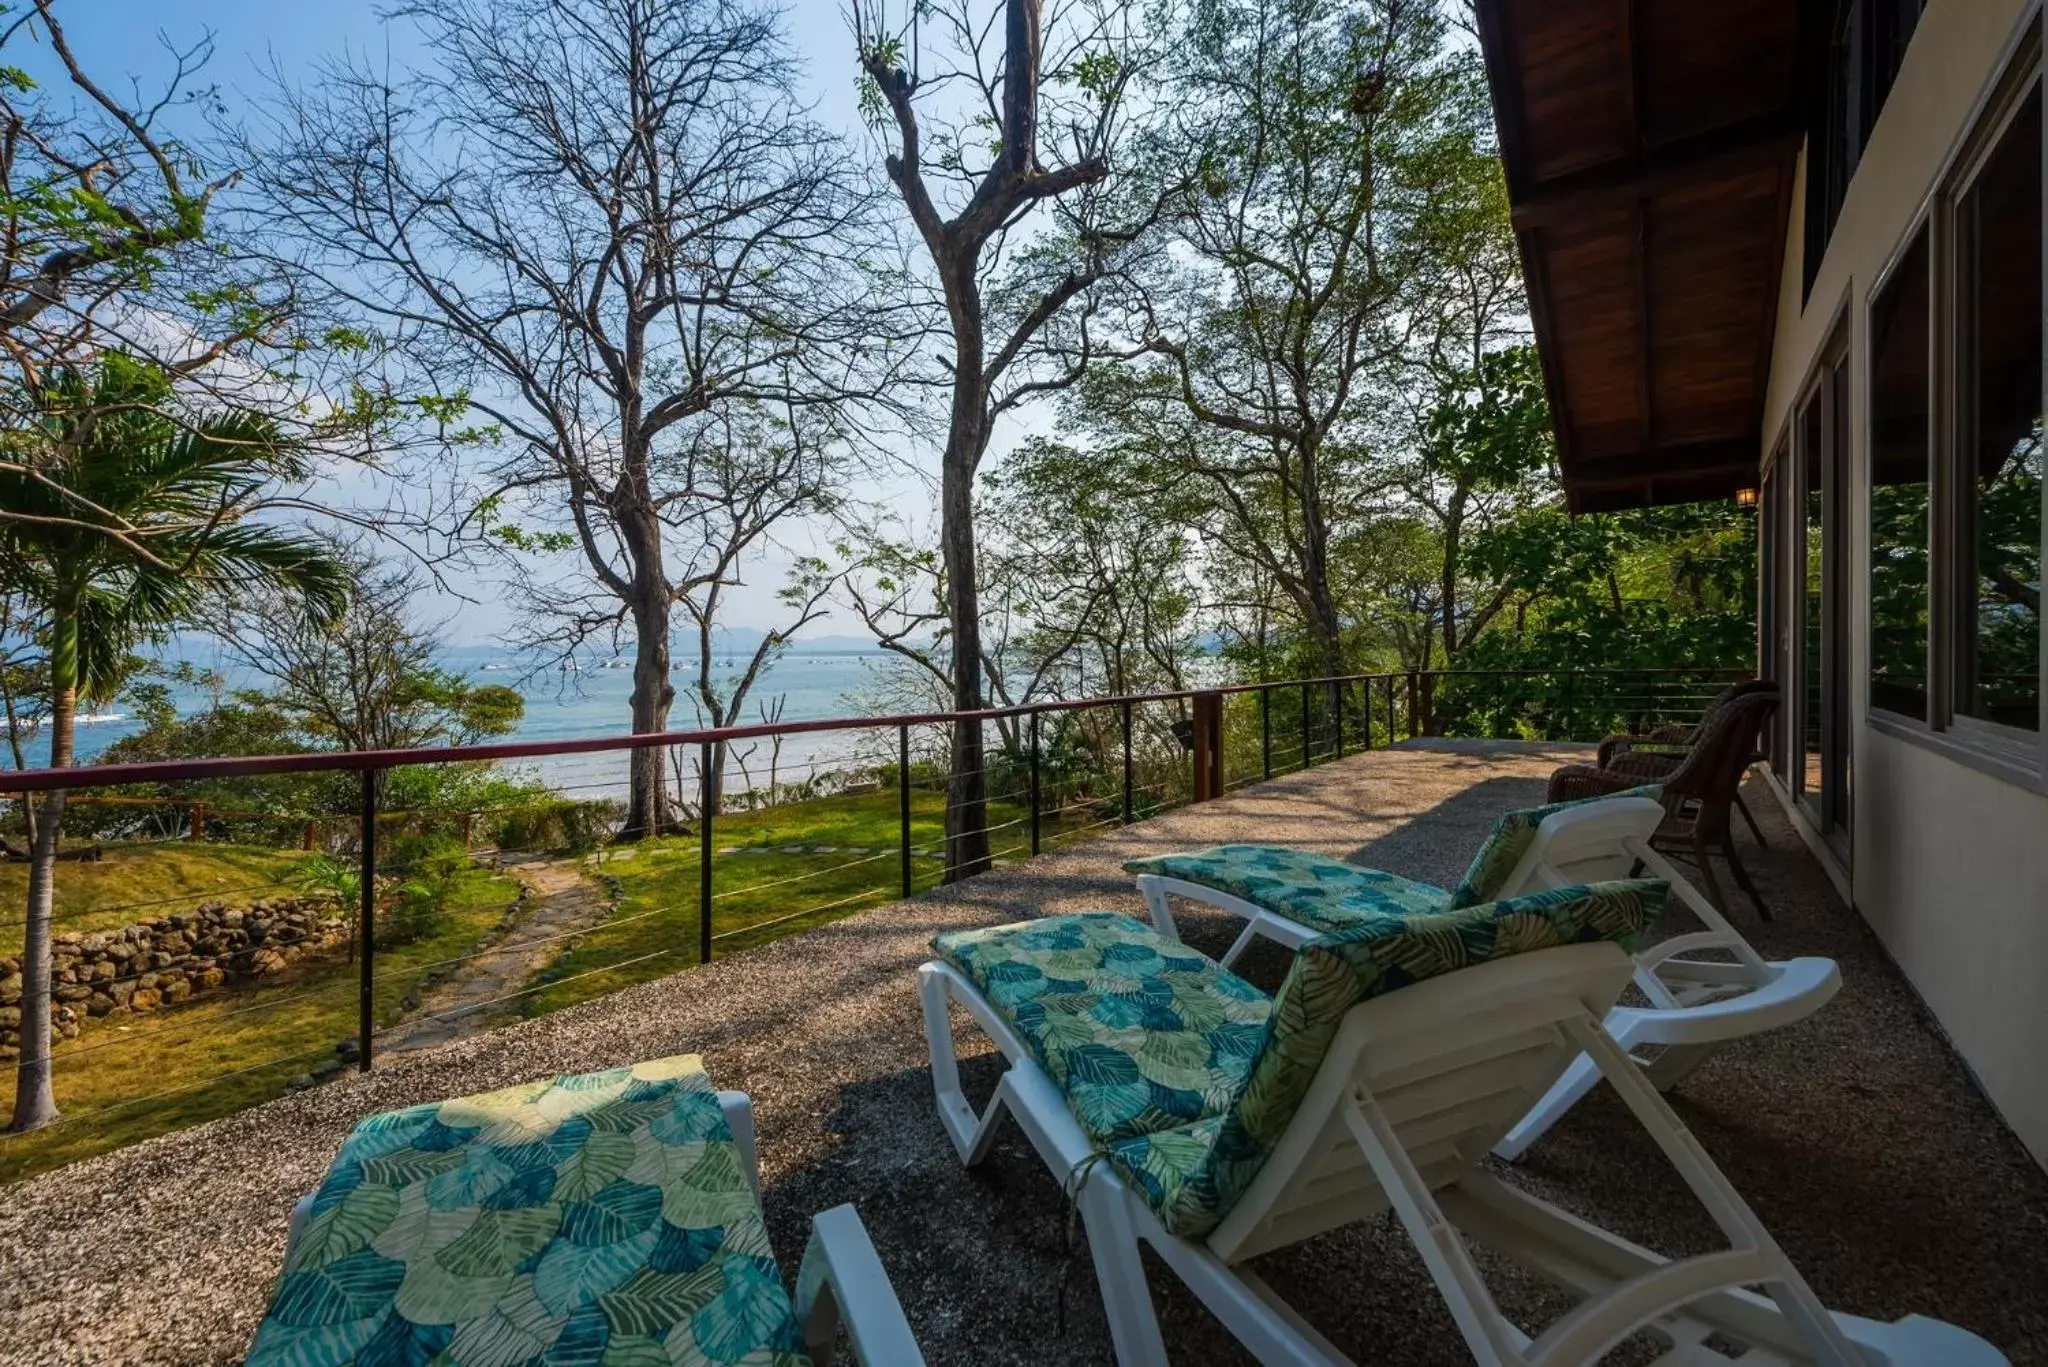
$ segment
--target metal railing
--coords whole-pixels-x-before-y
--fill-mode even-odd
[[[0,773],[0,796],[111,788],[156,790],[158,797],[122,801],[197,807],[187,828],[161,843],[206,842],[206,813],[178,784],[321,772],[353,772],[360,799],[355,813],[262,813],[292,835],[292,858],[324,831],[323,850],[353,862],[356,890],[348,936],[353,973],[333,964],[225,1014],[246,1030],[252,1012],[335,1010],[343,993],[354,995],[352,1062],[365,1071],[391,1036],[421,1028],[425,992],[486,955],[547,954],[550,968],[460,1012],[527,1003],[552,992],[557,1003],[662,973],[682,958],[708,963],[717,953],[916,892],[970,871],[946,865],[947,741],[952,727],[972,724],[997,731],[982,773],[987,800],[981,825],[995,863],[1029,856],[1169,809],[1426,733],[1591,741],[1608,732],[1696,719],[1712,694],[1745,670],[1679,669],[1614,671],[1414,671],[1236,684],[1214,688],[1031,703],[982,710],[760,724],[664,734],[410,750],[222,758]],[[635,856],[599,855],[591,872],[616,884],[605,910],[588,924],[520,939],[517,925],[484,947],[433,958],[389,951],[393,893],[414,871],[379,804],[386,774],[414,766],[557,762],[548,784],[563,803],[606,804],[622,780],[603,765],[649,747],[664,750],[677,777],[730,777],[737,747],[749,741],[833,736],[841,747],[788,767],[801,778],[684,808],[685,833],[642,844]],[[497,869],[550,852],[509,814],[531,805],[437,813],[461,833],[465,860],[482,830],[482,855]],[[198,900],[254,897],[301,885],[278,877],[172,896],[66,909],[59,919],[101,927]],[[892,840],[773,842],[773,832],[809,807],[823,831],[849,812],[869,824],[893,817]],[[163,1047],[186,1022],[162,1022],[133,1038],[95,1028],[54,1052],[59,1078],[101,1049]],[[181,1094],[229,1078],[303,1064],[304,1053],[261,1060],[178,1088]],[[161,1091],[66,1112],[69,1121],[163,1099]],[[0,958],[20,936],[20,910],[0,906]],[[643,876],[654,861],[667,859],[674,878]],[[79,985],[105,996],[117,985],[104,978]],[[393,996],[422,1004],[393,1012]]]

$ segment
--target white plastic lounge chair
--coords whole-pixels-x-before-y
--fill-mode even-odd
[[[746,1094],[715,1090],[693,1054],[370,1116],[355,1128],[319,1188],[294,1208],[282,1275],[245,1361],[253,1367],[365,1360],[468,1364],[551,1361],[757,1362],[828,1367],[842,1326],[858,1363],[890,1367],[924,1361],[855,1208],[846,1204],[816,1215],[792,1299],[774,1262],[761,1211],[752,1111]]]
[[[919,976],[935,1088],[943,1124],[965,1163],[979,1163],[1007,1112],[1072,1195],[1085,1222],[1117,1359],[1125,1367],[1159,1367],[1167,1361],[1138,1251],[1144,1240],[1263,1364],[1337,1364],[1349,1361],[1246,1265],[1248,1258],[1393,1209],[1479,1364],[1584,1364],[1639,1331],[1665,1345],[1659,1364],[1976,1367],[2006,1359],[1970,1333],[1917,1315],[1889,1324],[1828,1312],[1733,1188],[1600,1023],[1633,971],[1620,943],[1652,919],[1663,895],[1656,883],[1608,883],[1449,912],[1380,921],[1304,944],[1274,999],[1192,950],[1129,917],[1092,912],[940,937]],[[1670,1261],[1487,1176],[1479,1160],[1582,1051],[1613,1084],[1730,1241],[1726,1251]],[[1503,1315],[1473,1263],[1469,1244],[1482,1241],[1583,1299],[1533,1338]],[[962,1004],[1010,1061],[986,1110],[977,1113],[960,1090],[949,1005]]]
[[[1627,877],[1639,869],[1664,880],[1706,929],[1665,939],[1636,955],[1635,983],[1649,1005],[1615,1007],[1604,1024],[1623,1051],[1658,1050],[1640,1059],[1657,1089],[1668,1091],[1725,1043],[1799,1021],[1824,1006],[1841,987],[1838,966],[1822,956],[1766,961],[1706,898],[1649,842],[1666,812],[1649,796],[1629,794],[1503,813],[1459,888],[1451,892],[1321,855],[1273,847],[1237,846],[1130,861],[1155,927],[1178,939],[1169,899],[1178,896],[1245,917],[1246,927],[1220,962],[1229,967],[1256,937],[1293,947],[1376,914],[1457,907],[1553,887]],[[1598,1069],[1583,1056],[1502,1140],[1494,1152],[1515,1160],[1598,1082]]]

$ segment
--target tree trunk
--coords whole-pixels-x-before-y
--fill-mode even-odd
[[[666,731],[674,693],[670,677],[670,609],[668,592],[660,574],[658,558],[637,553],[632,610],[636,641],[631,717],[633,734],[657,734]],[[635,840],[663,833],[672,825],[663,748],[650,746],[631,751],[629,803],[621,838]]]
[[[1457,562],[1461,551],[1463,514],[1468,497],[1467,489],[1460,487],[1453,492],[1445,517],[1444,554],[1441,569],[1440,589],[1442,609],[1442,640],[1446,667],[1454,666],[1460,646],[1457,607]]]
[[[31,854],[23,940],[20,1051],[13,1116],[9,1127],[12,1132],[34,1131],[55,1121],[59,1114],[54,1097],[51,1054],[53,1049],[51,948],[55,874],[61,823],[67,794],[60,790],[46,796],[37,819]],[[52,695],[50,768],[66,768],[72,764],[77,694],[78,628],[75,613],[61,604],[55,614],[50,657]]]
[[[984,704],[972,485],[988,436],[988,397],[984,374],[984,323],[972,252],[958,258],[949,244],[938,261],[955,343],[954,377],[948,435],[942,466],[941,535],[951,653],[952,710],[959,712],[980,711]],[[953,724],[945,821],[946,855],[942,879],[950,883],[991,868],[986,813],[986,783],[982,723],[961,721]]]
[[[977,575],[972,499],[974,474],[982,448],[986,406],[980,383],[980,340],[978,330],[972,340],[960,338],[961,365],[956,369],[955,399],[942,479],[942,549],[947,581],[948,616],[951,637],[952,709],[961,712],[977,711],[984,707]],[[986,782],[982,723],[961,720],[953,725],[946,818],[946,882],[968,877],[991,867],[986,814]]]

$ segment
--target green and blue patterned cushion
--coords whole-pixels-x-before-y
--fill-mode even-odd
[[[250,1367],[338,1367],[342,1364],[478,1367],[482,1364],[800,1367],[808,1361],[745,1166],[699,1058],[683,1056],[371,1116],[356,1126],[321,1185],[246,1359]]]
[[[1504,812],[1494,822],[1488,837],[1479,849],[1459,885],[1451,892],[1449,906],[1453,909],[1477,905],[1499,895],[1503,885],[1528,850],[1542,821],[1556,812],[1620,797],[1646,797],[1656,800],[1661,794],[1661,785],[1648,785],[1618,793],[1601,795]]]
[[[1259,990],[1197,952],[1128,916],[1096,912],[1049,917],[1025,923],[937,936],[934,951],[970,979],[1009,1024],[1068,1099],[1070,1110],[1097,1146],[1219,1115],[1241,1091],[1264,1038],[1272,1004]]]
[[[1357,1003],[1432,977],[1509,955],[1574,943],[1612,940],[1632,949],[1661,912],[1668,888],[1659,880],[1629,880],[1555,889],[1459,910],[1383,915],[1302,945],[1277,995],[1270,1001],[1206,958],[1130,918],[1093,912],[937,938],[934,949],[981,985],[990,977],[974,958],[1005,965],[1052,951],[1023,945],[1063,941],[1076,946],[1060,971],[1086,979],[1079,945],[1116,946],[1120,955],[1144,952],[1175,965],[1177,1002],[1204,1002],[1199,1012],[1245,1009],[1240,1023],[1260,1022],[1256,1040],[1236,1030],[1211,1051],[1212,1064],[1230,1058],[1218,1075],[1241,1078],[1227,1096],[1205,1102],[1199,1114],[1171,1124],[1155,1113],[1105,1125],[1098,1111],[1104,1099],[1086,1070],[1077,1072],[1056,1042],[1093,1026],[1047,1026],[1046,1019],[1076,1007],[1085,1016],[1090,992],[1028,991],[1022,1002],[1037,1009],[1020,1017],[1017,992],[990,993],[991,1004],[1013,1024],[1065,1094],[1081,1126],[1173,1234],[1193,1238],[1207,1233],[1228,1213],[1264,1164],[1295,1114],[1345,1013]],[[1138,1065],[1145,1041],[1120,1034],[1114,1047]]]
[[[1330,856],[1289,848],[1234,843],[1202,850],[1141,858],[1125,862],[1124,869],[1134,874],[1170,877],[1210,887],[1289,918],[1320,933],[1334,933],[1379,916],[1434,912],[1445,908],[1450,895],[1440,888]]]

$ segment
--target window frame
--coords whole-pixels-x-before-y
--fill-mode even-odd
[[[1861,340],[1855,371],[1862,377],[1862,537],[1868,562],[1870,499],[1875,483],[1869,448],[1875,387],[1869,311],[1910,254],[1917,233],[1929,234],[1931,375],[1928,716],[1925,722],[1863,702],[1864,720],[1873,730],[1933,749],[1970,767],[2035,791],[2048,792],[2048,624],[2043,627],[2039,654],[2040,716],[2033,731],[1962,714],[1956,710],[1963,646],[1966,560],[1975,544],[1967,524],[1967,489],[1975,476],[1966,470],[1968,414],[1963,411],[1965,346],[1958,241],[1960,206],[2038,87],[2044,165],[2042,278],[2048,294],[2048,60],[2044,60],[2043,8],[2031,4],[1919,205],[1903,228],[1869,290],[1860,292]],[[2044,307],[2041,390],[2044,411],[2048,411],[2048,307]],[[1862,599],[1863,644],[1867,655],[1871,626],[1866,563]],[[2043,569],[2048,572],[2048,481],[2043,482]]]
[[[1945,714],[1947,683],[1941,634],[1942,554],[1940,549],[1943,506],[1940,493],[1945,462],[1941,435],[1946,419],[1945,334],[1953,308],[1940,283],[1947,278],[1941,220],[1929,195],[1914,212],[1859,303],[1862,327],[1854,371],[1862,376],[1861,392],[1851,398],[1859,409],[1863,439],[1859,453],[1861,507],[1855,511],[1860,524],[1861,574],[1860,592],[1863,659],[1858,673],[1862,704],[1867,717],[1881,716],[1895,724],[1924,732],[1940,729],[1935,721]],[[1926,235],[1926,264],[1929,313],[1926,362],[1929,381],[1927,447],[1928,522],[1929,534],[1928,630],[1924,661],[1926,702],[1924,719],[1879,706],[1872,695],[1870,654],[1873,635],[1871,587],[1872,519],[1877,486],[1874,441],[1877,396],[1875,339],[1871,323],[1878,301],[1900,277],[1923,231]]]

